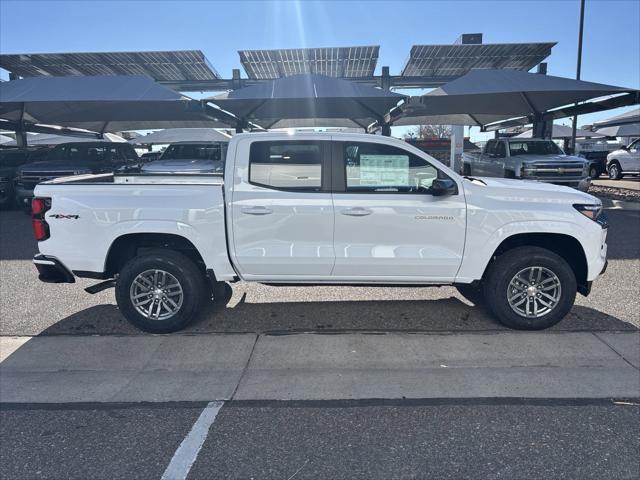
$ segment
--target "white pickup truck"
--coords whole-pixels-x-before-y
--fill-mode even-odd
[[[40,253],[33,260],[44,282],[73,282],[76,276],[104,280],[86,291],[92,293],[114,285],[120,311],[136,326],[151,333],[181,330],[194,319],[203,303],[227,288],[223,282],[250,281],[276,285],[446,285],[454,285],[472,302],[484,301],[501,322],[516,329],[540,329],[555,324],[569,312],[577,292],[588,295],[592,281],[605,270],[607,222],[599,199],[576,190],[549,184],[505,179],[461,177],[425,153],[397,139],[363,134],[307,134],[257,133],[235,135],[229,144],[224,175],[208,174],[143,175],[85,175],[38,184],[32,206],[32,222]]]
[[[582,157],[566,155],[552,140],[538,139],[506,138],[488,140],[481,152],[464,152],[462,160],[462,174],[467,175],[473,175],[534,180],[564,185],[587,191],[590,184],[589,170],[590,162]]]

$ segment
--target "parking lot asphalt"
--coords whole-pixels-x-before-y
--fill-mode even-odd
[[[608,401],[512,401],[463,402],[452,401],[272,402],[229,402],[220,410],[186,479],[289,479],[338,478],[387,479],[391,478],[488,479],[637,479],[640,473],[637,455],[640,445],[637,430],[640,413],[639,405]],[[77,406],[10,405],[0,412],[2,478],[13,479],[107,479],[160,478],[172,459],[173,454],[205,405],[201,404],[92,404]]]
[[[83,280],[74,285],[41,284],[30,261],[37,248],[32,238],[29,217],[20,212],[0,212],[0,410],[0,479],[224,478],[492,478],[635,479],[639,477],[640,363],[640,212],[611,209],[609,241],[609,268],[587,299],[580,296],[570,315],[553,329],[538,333],[509,331],[492,319],[482,307],[474,307],[451,288],[275,287],[238,283],[227,305],[210,305],[195,324],[179,335],[153,336],[135,330],[121,318],[110,290],[91,297],[81,289],[95,282]],[[196,428],[210,400],[225,400],[212,424]],[[166,476],[176,465],[185,467],[183,476]],[[188,447],[194,431],[201,433],[190,453]]]
[[[470,331],[506,331],[481,307],[474,307],[450,287],[420,288],[353,287],[274,287],[240,282],[233,286],[233,296],[226,305],[210,306],[187,331],[193,333],[214,332],[375,331],[461,332]],[[87,294],[83,288],[97,282],[83,279],[75,284],[44,284],[39,282],[31,259],[38,249],[32,236],[29,217],[19,211],[2,211],[0,217],[0,335],[97,334],[141,334],[123,319],[115,304],[113,289],[94,295]],[[592,293],[586,298],[578,295],[576,305],[568,316],[551,330],[613,331],[638,329],[640,321],[640,211],[608,210],[611,223],[609,235],[609,268],[605,275],[594,282]]]

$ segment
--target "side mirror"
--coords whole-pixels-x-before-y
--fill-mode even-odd
[[[457,193],[457,187],[456,183],[452,180],[447,178],[448,179],[436,179],[432,182],[431,189],[431,194],[434,196],[438,196],[453,195]]]

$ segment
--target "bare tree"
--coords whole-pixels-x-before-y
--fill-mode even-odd
[[[438,139],[449,139],[451,136],[451,130],[450,126],[442,125],[418,125],[414,130],[410,131],[406,134],[406,138],[411,139],[416,139],[420,140],[437,138]]]

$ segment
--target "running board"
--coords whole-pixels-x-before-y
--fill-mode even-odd
[[[86,288],[84,290],[90,294],[95,294],[109,288],[115,287],[116,283],[116,279],[111,279],[107,280]]]

